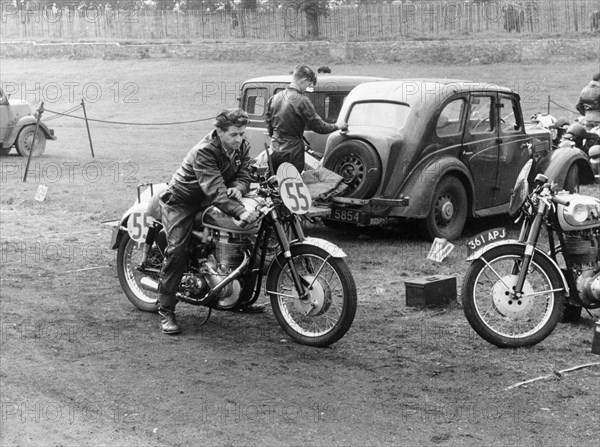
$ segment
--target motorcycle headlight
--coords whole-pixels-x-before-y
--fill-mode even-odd
[[[579,203],[574,206],[570,213],[572,217],[576,222],[580,223],[584,222],[588,219],[589,213],[589,209],[587,205]]]

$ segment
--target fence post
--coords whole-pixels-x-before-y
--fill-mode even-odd
[[[82,97],[81,104],[83,111],[89,142],[92,156],[94,158],[95,158],[94,153],[92,141],[87,116],[84,99]]]
[[[29,152],[25,170],[24,175],[23,181],[25,184],[32,155],[34,151],[37,135],[38,129],[39,131],[39,126],[44,109],[44,102],[42,102],[37,112],[37,119],[35,129],[32,140],[31,146]]]

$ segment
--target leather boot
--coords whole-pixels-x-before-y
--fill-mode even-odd
[[[158,311],[160,319],[160,327],[163,333],[171,335],[177,334],[181,332],[180,326],[178,324],[175,315],[175,307],[160,307],[159,305]]]

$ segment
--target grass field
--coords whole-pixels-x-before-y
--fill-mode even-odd
[[[77,106],[84,96],[89,118],[143,125],[91,122],[95,159],[91,156],[84,121],[64,117],[48,121],[59,140],[48,142],[45,155],[32,160],[27,182],[22,182],[26,160],[13,154],[1,158],[0,208],[1,266],[3,444],[12,445],[474,445],[594,445],[600,436],[598,406],[600,370],[589,368],[505,392],[510,384],[599,359],[590,353],[593,321],[589,315],[578,325],[560,325],[548,339],[533,348],[510,351],[497,349],[480,339],[468,326],[458,302],[440,310],[406,307],[405,280],[430,275],[455,275],[458,289],[467,266],[465,238],[459,239],[452,254],[441,264],[426,259],[430,244],[419,239],[413,226],[366,230],[360,237],[336,233],[319,224],[309,227],[310,234],[331,240],[345,250],[360,293],[356,319],[347,336],[329,349],[311,349],[288,342],[270,312],[260,316],[217,313],[206,326],[199,326],[204,311],[190,306],[179,306],[184,335],[170,338],[158,334],[156,316],[135,311],[121,292],[115,270],[115,253],[107,248],[111,232],[100,223],[120,216],[134,200],[138,183],[167,181],[189,149],[211,128],[210,120],[222,108],[235,106],[238,89],[246,78],[289,71],[291,67],[274,64],[206,63],[198,60],[2,60],[0,75],[3,89],[38,106],[44,100],[45,118]],[[334,73],[403,77],[445,77],[487,81],[511,86],[520,92],[527,115],[546,110],[549,95],[554,103],[550,113],[571,118],[580,91],[598,68],[595,63],[558,68],[554,65],[423,66],[349,65],[332,66]],[[509,219],[497,218],[470,223],[466,237],[493,226],[510,225]],[[45,201],[34,200],[39,185],[49,186]],[[21,409],[45,408],[37,418]],[[204,119],[199,122],[166,126],[160,124]]]

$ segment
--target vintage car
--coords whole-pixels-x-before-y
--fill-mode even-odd
[[[506,213],[512,188],[523,165],[532,157],[535,164],[532,174],[548,170],[556,175],[555,181],[571,190],[582,184],[595,182],[587,155],[577,148],[552,149],[551,132],[538,125],[524,123],[519,95],[508,88],[486,83],[457,80],[429,79],[405,79],[362,84],[353,89],[342,106],[338,121],[348,123],[348,133],[336,132],[329,137],[322,162],[325,167],[343,176],[348,188],[343,197],[336,198],[329,215],[324,221],[331,226],[340,226],[339,222],[368,226],[374,218],[407,218],[421,220],[419,226],[427,238],[455,239],[461,235],[467,217],[480,217]]]
[[[4,155],[8,154],[14,145],[19,155],[24,156],[29,156],[35,131],[37,118],[32,111],[28,103],[17,99],[10,99],[0,88],[0,154]],[[54,131],[47,126],[44,122],[40,121],[32,156],[39,156],[45,151],[46,139],[55,140]]]
[[[292,82],[292,75],[276,75],[249,79],[243,83],[238,100],[240,107],[248,113],[250,120],[246,132],[246,137],[251,145],[251,157],[256,156],[266,148],[270,142],[265,122],[266,116],[266,105],[269,98]],[[311,99],[316,111],[322,119],[330,123],[336,122],[344,100],[353,88],[363,82],[387,79],[382,78],[363,76],[349,76],[325,74],[318,74],[318,81],[312,92],[305,93]],[[317,134],[311,131],[306,131],[304,135],[310,145],[311,150],[322,156],[328,135]]]

